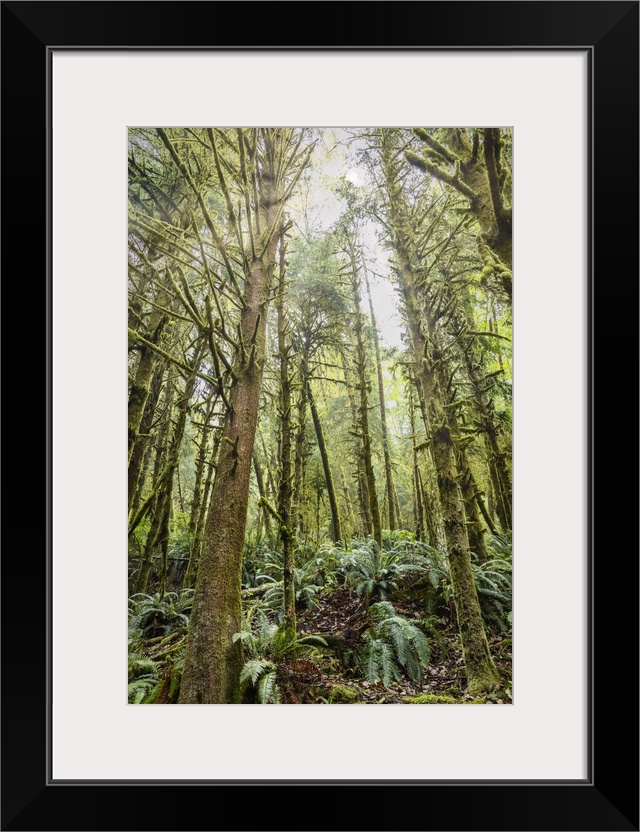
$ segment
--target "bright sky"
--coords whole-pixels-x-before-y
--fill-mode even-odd
[[[312,228],[327,230],[337,221],[347,205],[333,193],[332,187],[343,176],[358,188],[368,189],[370,185],[368,171],[357,160],[358,140],[351,140],[351,131],[347,128],[327,128],[319,131],[320,137],[313,155],[307,179],[310,185],[307,193],[289,203],[289,213],[294,221],[303,227],[307,224]],[[362,226],[361,241],[367,258],[373,303],[379,332],[383,344],[390,347],[402,347],[401,337],[402,327],[397,297],[389,278],[389,255],[378,242],[379,225],[368,219]],[[369,314],[368,302],[363,291],[363,309]]]

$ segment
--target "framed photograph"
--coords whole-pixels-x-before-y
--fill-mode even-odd
[[[4,275],[12,320],[32,321],[8,363],[10,389],[21,392],[16,434],[29,449],[45,434],[33,392],[46,391],[46,437],[33,462],[46,461],[46,476],[36,479],[32,464],[10,464],[11,492],[22,500],[6,521],[9,534],[23,528],[4,556],[3,829],[293,829],[638,830],[637,665],[637,544],[626,469],[638,286],[638,2],[211,3],[3,2]],[[243,476],[250,492],[243,597],[272,599],[251,606],[279,634],[298,618],[326,649],[337,618],[317,612],[326,573],[293,586],[283,531],[294,508],[312,551],[333,552],[335,575],[366,671],[354,673],[342,642],[319,671],[309,641],[281,660],[257,648],[256,624],[229,616],[234,642],[250,660],[222,692],[207,686],[197,668],[220,660],[206,609],[208,580],[215,610],[225,603],[215,569],[197,583],[217,554],[189,563],[198,531],[184,507],[247,499],[232,491]],[[127,331],[135,371],[143,350],[152,358],[134,438],[150,436],[157,454],[129,488],[129,546],[125,468]],[[238,411],[238,362],[259,366],[262,336],[269,402],[259,415],[261,450],[253,463],[223,414]],[[510,377],[513,359],[513,512],[506,510],[498,440],[483,447],[478,396],[488,395],[510,446],[511,389],[489,394],[493,378]],[[333,342],[314,353],[331,372],[304,375],[304,313],[336,308]],[[420,213],[426,268],[411,285],[402,266],[402,206]],[[453,552],[458,504],[476,605],[465,606],[464,578],[451,561],[434,579],[438,546]],[[293,505],[281,483],[295,482],[295,427],[282,418],[306,406],[309,464]],[[336,458],[353,452],[355,476],[343,478],[336,511],[322,422]],[[428,610],[393,592],[418,568],[435,592]],[[247,293],[261,261],[272,299],[269,332]],[[471,622],[475,608],[497,681],[481,679]],[[229,517],[202,518],[205,539],[232,548]],[[468,174],[480,153],[496,229],[483,226],[481,183]],[[411,330],[411,298],[428,298],[442,317]],[[47,521],[38,545],[22,523],[26,499]],[[513,614],[507,603],[506,578],[483,565],[510,562],[513,525]],[[384,577],[365,561],[392,550],[415,560],[387,563]],[[283,547],[282,564],[262,555],[271,523]],[[202,621],[200,648],[182,640],[188,614]],[[325,275],[315,300],[299,251]],[[431,458],[439,509],[430,515],[429,484],[421,455]],[[164,505],[156,496],[172,460],[177,477]],[[260,462],[291,472],[262,487]],[[461,439],[450,452],[434,425],[438,420]],[[206,457],[215,445],[217,474],[206,491]],[[451,452],[454,495],[447,504],[446,453]],[[384,381],[389,395],[390,435],[381,416]],[[134,637],[127,629],[126,602],[134,593]],[[364,494],[376,475],[381,507]],[[395,344],[392,328],[401,314],[408,325]],[[490,547],[473,538],[475,513]],[[157,407],[147,407],[158,366],[157,395]],[[437,369],[455,353],[449,376]],[[126,650],[136,666],[125,680]],[[161,546],[163,522],[174,547]],[[35,480],[47,493],[33,500]],[[373,182],[379,199],[364,198]]]

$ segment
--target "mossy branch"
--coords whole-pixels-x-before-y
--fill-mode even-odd
[[[268,511],[281,526],[285,526],[283,519],[273,506],[269,502],[265,497],[260,497],[259,504],[265,507]]]
[[[495,216],[498,227],[503,227],[505,220],[503,202],[499,182],[499,176],[496,163],[496,155],[499,149],[498,143],[499,139],[497,128],[484,128],[484,158],[488,176],[491,198]]]
[[[205,221],[215,243],[223,258],[224,264],[230,279],[234,285],[239,298],[242,299],[242,294],[234,272],[232,268],[226,248],[215,228],[210,214],[205,204],[201,193],[194,181],[188,169],[179,157],[173,145],[166,132],[163,128],[157,128],[157,132],[179,170],[193,191],[197,199]]]
[[[128,328],[128,333],[132,338],[148,347],[158,354],[190,374],[195,373],[196,376],[203,379],[212,385],[217,386],[217,380],[205,373],[195,370],[160,348],[145,338],[135,330]]]
[[[413,133],[430,148],[444,158],[448,163],[453,164],[460,161],[460,158],[454,153],[439,142],[433,137],[423,128],[414,128]]]
[[[474,203],[477,201],[478,196],[471,188],[455,176],[446,172],[436,165],[419,156],[408,149],[405,153],[405,157],[410,164],[418,169],[430,173],[433,177],[450,185],[460,192]]]

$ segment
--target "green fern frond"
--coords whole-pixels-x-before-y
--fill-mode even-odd
[[[128,684],[128,701],[132,704],[140,704],[147,697],[149,693],[157,684],[157,676],[154,674],[149,674],[139,677]]]
[[[275,669],[261,676],[257,689],[258,699],[261,704],[275,704],[279,703],[280,697],[276,682],[276,678],[277,674]]]
[[[245,663],[240,674],[240,685],[241,687],[248,682],[250,682],[252,686],[255,686],[258,679],[266,672],[274,667],[272,662],[256,659],[251,659]]]

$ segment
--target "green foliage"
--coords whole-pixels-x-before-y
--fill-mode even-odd
[[[233,635],[233,642],[242,641],[246,659],[240,675],[240,687],[243,695],[251,690],[259,704],[278,704],[283,700],[278,682],[279,669],[278,663],[290,658],[309,654],[320,646],[328,646],[322,637],[311,635],[301,636],[286,630],[271,622],[262,609],[254,608],[243,619],[243,630]],[[255,612],[255,624],[253,620]]]
[[[472,563],[473,574],[481,610],[485,624],[497,626],[501,632],[510,632],[512,621],[512,572],[511,533],[494,536],[488,542],[488,551],[494,557],[480,564],[477,560]],[[449,604],[454,599],[448,569],[442,564],[432,568],[429,577],[434,591],[428,596],[427,611],[431,613],[441,604]]]
[[[131,704],[141,704],[147,699],[152,691],[157,687],[158,681],[157,674],[145,674],[128,683],[128,702]]]
[[[401,539],[390,548],[379,548],[373,540],[357,541],[349,552],[343,553],[336,573],[343,576],[344,583],[355,587],[357,594],[364,598],[366,605],[377,599],[384,601],[391,592],[398,589],[398,581],[404,575],[428,572],[433,566],[434,562],[432,549],[414,541]]]
[[[488,549],[494,559],[499,559],[511,562],[512,560],[512,533],[509,531],[503,534],[492,536],[488,543]]]
[[[322,546],[317,549],[307,544],[303,544],[297,548],[295,556],[296,562],[294,569],[295,600],[297,609],[313,609],[317,602],[317,596],[324,587],[336,585],[335,570],[339,563],[338,556],[345,553],[342,548],[335,546]],[[268,608],[274,611],[281,621],[283,617],[283,588],[282,579],[284,567],[282,552],[263,542],[250,547],[245,547],[245,556],[243,560],[243,587],[249,589],[272,584],[262,595],[263,600]]]
[[[172,592],[162,595],[158,593],[151,595],[138,593],[129,599],[129,632],[139,631],[141,637],[146,638],[168,635],[176,630],[187,626],[193,603],[194,589],[186,589],[179,593]]]
[[[383,601],[373,604],[369,610],[373,626],[365,633],[366,643],[362,652],[362,661],[367,680],[371,683],[379,681],[386,686],[406,676],[414,682],[419,683],[423,678],[423,669],[430,663],[430,648],[426,637],[416,624],[396,614],[395,610],[391,603]]]
[[[244,665],[240,677],[240,686],[243,691],[249,686],[254,687],[259,704],[279,704],[281,700],[280,690],[277,684],[277,664],[270,661],[255,659],[250,659]]]
[[[183,666],[186,631],[193,602],[193,590],[189,589],[179,593],[171,593],[148,595],[140,593],[129,599],[129,647],[128,668],[129,678],[128,697],[131,704],[173,703],[177,701]]]
[[[495,558],[480,564],[473,564],[474,579],[484,620],[488,624],[494,624],[503,632],[510,632],[512,619],[511,607],[512,601],[512,567],[511,560],[506,558]]]

